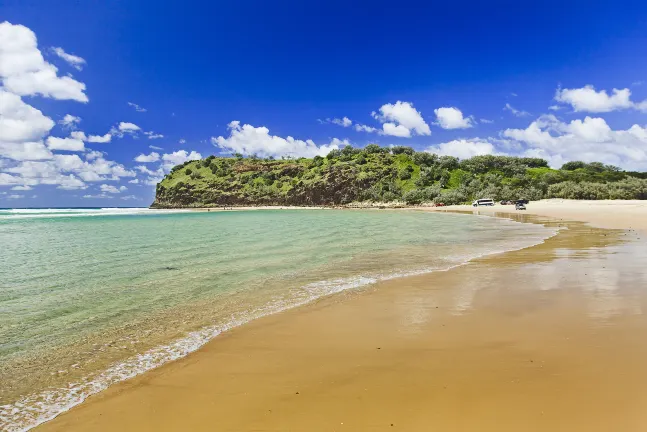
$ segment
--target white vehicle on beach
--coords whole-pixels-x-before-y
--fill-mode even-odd
[[[491,199],[480,199],[476,200],[472,203],[473,207],[486,206],[494,206],[494,201]]]

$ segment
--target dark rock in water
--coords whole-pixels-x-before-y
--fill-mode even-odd
[[[180,268],[167,266],[162,269],[167,270],[171,271],[174,270],[180,270],[178,269]]]

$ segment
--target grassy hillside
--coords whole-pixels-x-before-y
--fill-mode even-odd
[[[465,203],[482,196],[499,200],[558,198],[585,199],[647,199],[647,173],[625,172],[615,167],[597,163],[569,162],[559,170],[551,169],[544,159],[495,156],[479,156],[463,160],[448,156],[439,156],[405,147],[382,148],[376,145],[370,145],[362,149],[349,147],[333,151],[325,157],[279,160],[237,156],[224,158],[211,156],[199,161],[191,161],[175,167],[157,186],[154,207],[194,207],[250,205],[341,205],[359,201],[386,202],[403,201],[409,204],[428,202],[451,204]]]

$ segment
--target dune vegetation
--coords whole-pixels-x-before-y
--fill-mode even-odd
[[[387,148],[372,144],[361,149],[348,146],[339,150],[334,150],[324,157],[285,159],[247,157],[237,154],[232,157],[209,157],[176,166],[157,186],[154,208],[280,205],[307,206],[344,205],[360,202],[373,203],[401,202],[411,205],[427,203],[461,204],[484,197],[501,200],[556,198],[583,199],[647,199],[647,173],[623,171],[617,167],[600,163],[568,162],[559,169],[549,168],[547,160],[532,158],[485,155],[462,160],[449,156],[440,156],[402,146]]]

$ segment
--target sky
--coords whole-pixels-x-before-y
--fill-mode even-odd
[[[636,1],[498,1],[426,2],[271,1],[201,2],[0,0],[0,207],[88,207],[149,206],[154,199],[155,186],[175,164],[212,155],[242,154],[281,157],[313,157],[347,145],[407,145],[416,149],[465,158],[485,154],[543,157],[555,168],[570,160],[599,161],[629,170],[647,170],[647,3]]]

